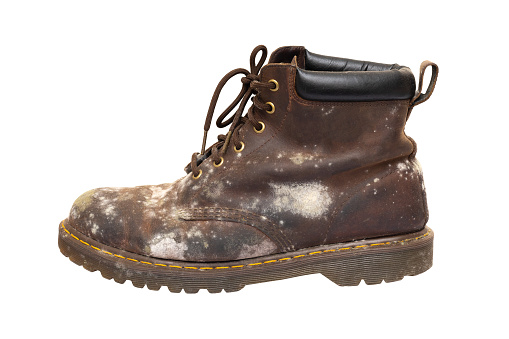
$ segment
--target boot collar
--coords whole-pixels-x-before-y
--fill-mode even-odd
[[[410,68],[396,64],[386,64],[320,55],[310,52],[302,46],[288,46],[279,48],[272,53],[268,63],[289,63],[296,68],[295,88],[299,96],[307,100],[320,101],[364,101],[403,100],[410,99],[414,96],[416,88],[415,79]]]

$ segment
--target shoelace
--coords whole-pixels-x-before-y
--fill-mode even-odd
[[[204,133],[201,153],[193,153],[190,164],[186,168],[187,173],[192,172],[194,178],[198,178],[201,174],[201,170],[198,168],[201,162],[209,156],[216,165],[220,164],[229,144],[233,143],[235,149],[239,149],[244,146],[239,139],[239,129],[247,122],[251,123],[256,130],[260,130],[264,127],[263,123],[255,119],[253,113],[253,109],[266,110],[273,108],[268,104],[261,102],[257,96],[261,88],[275,89],[276,84],[269,82],[265,83],[261,82],[258,74],[266,59],[267,55],[267,47],[260,45],[254,48],[250,56],[250,71],[242,68],[238,68],[231,71],[224,76],[218,84],[213,94],[206,118],[204,128]],[[216,122],[217,127],[222,128],[230,125],[229,131],[226,135],[220,134],[217,142],[205,150],[207,136],[211,123],[219,96],[225,84],[233,77],[238,74],[242,74],[246,75],[241,79],[243,85],[241,90],[235,99],[218,118]],[[250,97],[253,104],[248,110],[246,116],[241,116]],[[228,115],[238,104],[239,106],[235,113],[230,117],[226,119]],[[259,62],[255,64],[256,56],[261,50],[262,54]]]

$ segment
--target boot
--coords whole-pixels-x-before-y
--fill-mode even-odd
[[[400,280],[407,275],[418,275],[432,266],[433,231],[427,227],[428,213],[421,167],[415,157],[416,143],[403,132],[412,108],[430,98],[437,79],[438,67],[429,61],[421,65],[418,88],[409,68],[395,64],[384,64],[324,56],[309,52],[303,47],[282,47],[273,52],[266,66],[267,48],[258,45],[250,56],[250,70],[236,69],[226,75],[215,90],[206,118],[201,153],[195,153],[185,169],[186,175],[173,183],[127,188],[99,188],[86,192],[75,201],[69,216],[59,226],[59,246],[62,253],[73,261],[91,271],[99,270],[104,277],[122,283],[128,278],[136,286],[156,290],[165,285],[171,291],[193,293],[205,288],[211,293],[238,291],[246,285],[310,274],[320,273],[339,285],[375,284]],[[236,74],[243,74],[241,91],[233,102],[217,119],[217,127],[229,129],[211,146],[206,148],[207,135],[221,90],[227,81]],[[424,72],[429,65],[433,71],[427,93],[421,93]],[[245,108],[251,98],[252,104],[245,113]],[[260,62],[254,62],[260,52]]]

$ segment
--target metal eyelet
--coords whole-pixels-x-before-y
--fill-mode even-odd
[[[199,173],[197,176],[193,175],[192,178],[196,180],[196,179],[200,178],[201,174],[202,176],[202,171],[200,168]]]
[[[278,82],[274,79],[272,79],[267,82],[272,83],[273,83],[275,84],[275,88],[269,90],[276,92],[274,91],[278,91],[279,87],[279,86]]]
[[[237,149],[234,145],[234,150],[237,154],[238,153],[242,152],[245,146],[245,145],[242,141],[240,142],[241,146],[240,149]]]
[[[262,125],[260,126],[262,126],[260,130],[257,130],[255,126],[253,126],[254,131],[257,133],[262,133],[265,129],[265,124],[263,122],[259,121],[258,123]]]
[[[266,110],[267,113],[269,114],[273,114],[275,111],[275,107],[273,103],[271,102],[267,102],[265,103],[271,107],[271,109],[270,110]]]
[[[213,163],[214,167],[219,167],[223,164],[224,160],[223,156],[222,158],[221,156],[220,161],[217,165],[214,161]]]

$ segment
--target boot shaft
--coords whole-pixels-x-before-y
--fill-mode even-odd
[[[260,70],[260,82],[265,83],[277,83],[276,88],[261,88],[256,96],[271,109],[253,111],[254,119],[263,124],[263,129],[247,124],[241,127],[238,138],[242,141],[242,151],[237,153],[235,146],[225,150],[220,166],[206,160],[199,164],[203,174],[196,181],[191,174],[179,183],[179,216],[187,221],[218,220],[249,223],[266,234],[268,230],[278,238],[282,250],[315,246],[321,244],[412,232],[424,228],[428,215],[422,173],[415,158],[415,144],[405,135],[404,128],[415,92],[415,81],[409,69],[398,65],[388,65],[321,56],[307,52],[303,47],[284,47],[273,52],[268,65]],[[312,69],[304,69],[310,64]]]

